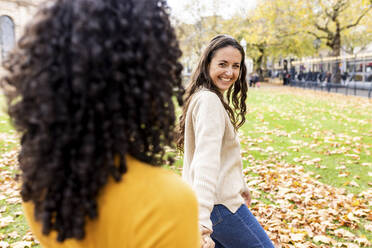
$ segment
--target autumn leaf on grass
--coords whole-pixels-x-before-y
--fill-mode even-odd
[[[305,241],[305,239],[306,235],[303,233],[291,233],[290,235],[290,239],[294,242],[301,242]]]
[[[339,172],[341,173],[337,176],[340,177],[346,177],[350,175],[350,172]]]
[[[8,248],[9,247],[9,243],[4,241],[0,241],[0,248]]]
[[[7,234],[8,236],[9,237],[13,239],[15,239],[19,237],[20,235],[15,231],[12,232]]]
[[[359,184],[354,181],[349,181],[351,182],[346,182],[342,185],[347,186],[360,187]],[[340,178],[340,175],[339,176]]]
[[[367,247],[371,247],[372,244],[366,239],[368,238],[363,237],[355,239],[355,242],[359,244],[361,246]]]
[[[352,243],[339,243],[341,244],[337,247],[355,248],[360,248],[360,246],[356,244]]]
[[[348,231],[344,229],[338,229],[334,231],[334,233],[337,237],[342,238],[349,240],[353,240],[355,239],[355,235]]]
[[[321,242],[326,244],[330,244],[335,242],[334,240],[327,236],[323,235],[317,235],[313,237],[313,241],[316,242]]]
[[[30,231],[28,231],[22,238],[23,241],[35,241],[35,243],[39,243],[38,242],[35,238],[32,232]]]
[[[21,241],[13,243],[11,247],[14,248],[31,248],[32,244],[32,242],[28,241]]]
[[[291,150],[295,152],[299,152],[300,148],[299,146],[291,146],[286,148],[289,150]]]
[[[1,217],[1,214],[0,217],[0,228],[3,228],[7,226],[11,223],[15,221],[14,220],[11,216],[4,217]]]
[[[21,198],[18,196],[17,197],[9,198],[6,200],[7,204],[17,204],[22,202]]]
[[[372,224],[368,224],[364,225],[365,230],[371,232],[372,232]]]
[[[358,160],[360,159],[360,156],[356,154],[345,154],[345,156],[350,157],[353,159]]]
[[[347,169],[347,167],[343,165],[343,166],[336,167],[337,170],[343,170]]]

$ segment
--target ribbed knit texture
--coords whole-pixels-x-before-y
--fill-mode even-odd
[[[248,189],[243,177],[239,140],[227,113],[217,95],[207,89],[203,88],[193,95],[186,114],[185,125],[184,151],[183,172],[183,179],[190,184],[196,193],[199,204],[199,224],[212,230],[212,224],[210,220],[210,214],[215,204],[222,204],[227,207],[230,211],[235,212],[245,202],[240,193]]]

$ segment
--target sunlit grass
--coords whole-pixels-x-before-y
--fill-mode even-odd
[[[257,143],[257,147],[264,148],[270,147],[279,152],[288,152],[288,155],[284,158],[287,162],[296,163],[301,156],[308,156],[308,160],[320,158],[320,162],[313,165],[303,164],[304,168],[320,175],[319,180],[327,184],[338,187],[344,187],[352,193],[359,193],[369,188],[368,183],[372,181],[368,174],[371,170],[371,166],[365,163],[371,163],[372,147],[372,105],[370,100],[333,94],[326,94],[319,92],[309,92],[301,90],[281,88],[277,89],[262,88],[250,90],[247,103],[249,111],[247,115],[247,121],[242,130],[245,136],[255,139],[263,138],[261,142]],[[264,158],[269,156],[255,151],[251,153],[258,158]],[[348,186],[349,181],[355,181],[361,187]],[[344,171],[347,175],[346,177],[339,177]],[[338,149],[340,154],[331,154]],[[347,167],[344,169],[335,169],[343,166]]]

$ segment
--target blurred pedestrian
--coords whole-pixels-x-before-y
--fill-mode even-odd
[[[259,77],[257,73],[258,72],[255,72],[251,73],[249,88],[250,87],[255,87],[258,81]]]

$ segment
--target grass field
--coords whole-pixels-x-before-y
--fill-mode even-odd
[[[276,87],[249,89],[247,121],[239,133],[246,178],[254,199],[251,210],[267,231],[278,247],[371,247],[372,237],[372,215],[371,211],[372,195],[372,101],[367,99],[292,88]],[[12,247],[38,247],[29,232],[22,214],[16,184],[13,179],[16,172],[15,164],[18,139],[10,125],[6,114],[0,112],[0,248],[8,243]],[[178,160],[170,169],[180,173],[182,161]],[[0,96],[0,105],[4,106],[4,99]]]

